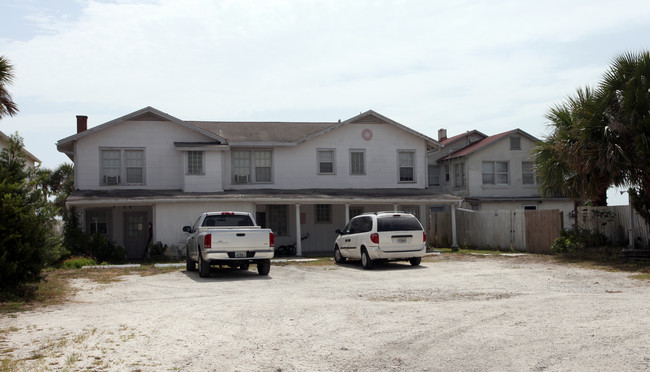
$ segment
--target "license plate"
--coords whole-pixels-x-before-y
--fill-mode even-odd
[[[235,257],[238,258],[245,258],[246,256],[246,252],[235,252]]]
[[[399,238],[398,241],[398,243],[406,243],[407,241],[407,239],[405,238]]]

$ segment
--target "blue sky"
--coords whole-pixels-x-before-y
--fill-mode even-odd
[[[580,87],[596,84],[614,57],[626,51],[650,50],[650,1],[529,1],[343,0],[314,1],[192,0],[174,1],[4,0],[0,3],[0,52],[15,64],[16,80],[9,88],[21,111],[17,117],[0,120],[0,130],[8,134],[19,131],[28,149],[43,161],[44,166],[52,169],[69,159],[56,151],[55,142],[75,132],[75,115],[88,115],[90,128],[150,105],[181,119],[194,120],[337,121],[371,109],[436,139],[438,128],[446,128],[450,136],[474,129],[491,135],[518,127],[542,139],[547,132],[546,112]]]

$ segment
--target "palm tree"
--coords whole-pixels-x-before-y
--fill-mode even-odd
[[[0,56],[0,119],[7,115],[14,116],[18,113],[18,106],[13,102],[12,97],[6,87],[13,82],[14,75],[13,74],[13,67],[5,56]]]
[[[628,185],[633,207],[645,219],[646,223],[650,222],[650,167],[650,55],[648,51],[636,53],[628,52],[616,58],[605,75],[600,85],[604,101],[605,113],[614,131],[618,137],[618,141],[624,160],[619,163],[625,171],[625,183]]]

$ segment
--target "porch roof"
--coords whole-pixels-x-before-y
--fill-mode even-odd
[[[241,201],[270,204],[418,204],[453,205],[461,202],[462,198],[446,194],[442,194],[426,189],[308,189],[292,190],[270,189],[240,190],[228,190],[221,192],[210,192],[190,193],[179,190],[163,190],[133,189],[131,190],[93,190],[75,191],[69,196],[66,204],[70,206],[145,205],[156,203],[177,203],[199,201]]]

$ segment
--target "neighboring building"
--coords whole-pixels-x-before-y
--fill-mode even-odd
[[[253,212],[259,224],[272,229],[276,235],[276,245],[298,242],[298,252],[308,254],[332,253],[336,228],[342,228],[352,216],[365,212],[388,210],[401,210],[413,213],[426,225],[430,206],[457,206],[462,199],[427,189],[427,153],[439,147],[438,142],[373,111],[368,111],[345,121],[310,123],[282,122],[209,122],[183,121],[153,108],[148,107],[88,130],[86,116],[77,116],[77,133],[57,142],[57,148],[74,162],[76,191],[68,199],[86,232],[102,234],[125,247],[129,258],[140,258],[148,239],[149,223],[153,228],[152,240],[181,247],[186,236],[181,230],[183,225],[192,225],[201,212],[219,210],[235,210]],[[300,244],[300,237],[307,233],[311,236]]]
[[[24,148],[23,149],[22,151],[25,156],[26,165],[30,167],[34,167],[41,163],[39,159]],[[0,130],[0,151],[4,149],[8,146],[9,141],[9,137],[2,132]]]
[[[439,130],[439,141],[442,146],[429,152],[429,187],[441,193],[446,193],[463,198],[463,207],[472,210],[522,209],[526,210],[549,209],[558,209],[564,212],[564,225],[570,227],[569,217],[574,207],[573,200],[565,198],[548,198],[542,197],[534,170],[534,157],[532,153],[535,146],[540,140],[520,129],[516,129],[491,136],[476,131],[472,131],[449,138],[446,137],[446,130]]]

